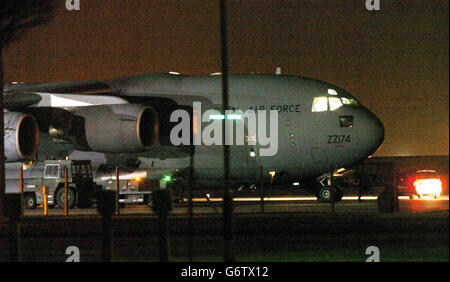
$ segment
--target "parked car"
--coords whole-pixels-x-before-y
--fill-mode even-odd
[[[438,173],[434,170],[418,170],[416,173],[415,179],[413,183],[414,188],[414,192],[419,198],[429,194],[435,198],[439,198],[442,190],[442,182]]]

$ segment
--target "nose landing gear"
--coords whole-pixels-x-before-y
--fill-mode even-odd
[[[332,193],[330,185],[325,187],[319,188],[319,192],[317,196],[319,202],[331,202]],[[337,202],[342,200],[343,194],[342,190],[336,187],[334,187],[335,193],[334,197],[334,201]]]
[[[316,195],[319,202],[331,202],[332,198],[332,191],[330,185],[330,174],[328,173],[323,175],[316,179],[316,180],[319,185],[318,189],[317,187],[318,193],[317,192]],[[337,202],[342,200],[343,194],[342,190],[336,185],[333,185],[334,191],[334,202]]]

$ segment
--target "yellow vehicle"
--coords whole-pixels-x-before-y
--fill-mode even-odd
[[[66,167],[68,171],[68,207],[72,209],[75,205],[81,208],[89,208],[96,200],[96,195],[102,188],[93,181],[91,161],[87,160],[46,160],[42,171],[38,174],[27,178],[28,170],[24,172],[24,201],[26,209],[34,209],[38,205],[44,203],[43,186],[47,188],[48,195],[47,204],[51,207],[57,205],[64,208],[65,189],[64,191],[65,179],[64,172]]]

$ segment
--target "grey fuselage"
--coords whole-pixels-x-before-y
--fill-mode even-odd
[[[258,146],[230,145],[231,157],[231,184],[259,183],[261,165],[265,179],[269,179],[269,171],[275,171],[277,175],[282,175],[285,181],[292,182],[307,178],[317,177],[333,169],[348,168],[372,155],[381,145],[384,139],[384,128],[380,120],[346,91],[334,85],[316,80],[284,75],[249,74],[249,75],[229,75],[229,104],[231,109],[238,109],[244,112],[250,109],[257,110],[278,110],[278,141],[276,154],[272,156],[260,156]],[[181,105],[192,107],[194,102],[201,102],[202,112],[211,109],[220,109],[222,105],[221,75],[197,76],[188,76],[168,74],[147,74],[119,79],[103,80],[110,88],[114,95],[130,101],[160,97],[172,100]],[[194,159],[195,178],[203,186],[220,186],[223,182],[224,169],[223,146],[215,145],[196,145]],[[140,168],[147,168],[150,175],[156,176],[159,170],[164,171],[189,167],[189,155],[180,156],[171,153],[170,146],[158,144],[148,151],[138,154],[123,154],[119,156],[125,163],[128,156],[140,159]],[[105,154],[86,152],[72,151],[70,157],[75,158],[92,159],[94,164],[105,162],[112,157]],[[40,156],[48,155],[48,150],[57,150],[57,146],[41,144]],[[313,102],[325,101],[325,110],[320,106],[313,112]],[[341,117],[352,117],[351,126],[342,125]],[[331,98],[335,103],[337,98],[348,103],[334,104],[330,110]],[[201,126],[202,131],[209,123],[205,121]],[[41,142],[47,142],[42,137]]]

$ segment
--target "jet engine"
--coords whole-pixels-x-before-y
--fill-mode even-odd
[[[145,151],[149,149],[157,142],[159,133],[159,125],[157,113],[150,107],[138,104],[119,104],[115,105],[103,105],[80,107],[71,112],[75,117],[72,123],[71,133],[72,144],[74,144],[76,149],[84,151],[93,151],[107,153],[136,153]]]
[[[31,115],[18,112],[4,112],[4,134],[5,152],[6,162],[10,163],[33,159],[39,148],[39,127],[35,118]]]

